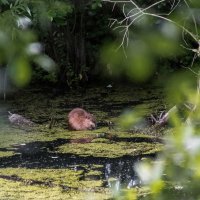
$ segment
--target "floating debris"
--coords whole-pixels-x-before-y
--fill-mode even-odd
[[[105,87],[109,88],[112,88],[112,85],[110,84]]]

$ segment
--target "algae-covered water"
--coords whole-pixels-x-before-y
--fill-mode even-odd
[[[141,160],[148,158],[154,158],[158,152],[162,149],[162,143],[157,132],[148,125],[145,124],[142,128],[125,129],[118,127],[118,120],[123,111],[129,109],[134,110],[138,105],[142,105],[146,109],[148,114],[157,112],[164,109],[164,105],[162,101],[162,91],[158,88],[134,88],[130,86],[116,86],[111,89],[106,87],[89,88],[79,91],[71,91],[61,95],[54,95],[51,89],[28,89],[14,93],[7,98],[6,101],[0,101],[0,185],[0,200],[31,199],[48,199],[52,200],[73,199],[112,199],[116,195],[123,195],[123,191],[129,190],[130,191],[142,185],[134,170],[134,165]],[[75,107],[82,107],[95,115],[98,126],[96,130],[90,131],[69,131],[67,126],[66,117],[68,112]],[[19,114],[34,122],[36,126],[30,127],[24,127],[14,126],[9,123],[8,116],[8,111]],[[140,190],[139,193],[145,194],[145,191]],[[110,122],[115,125],[110,126]]]

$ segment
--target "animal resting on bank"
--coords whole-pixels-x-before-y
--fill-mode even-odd
[[[96,122],[94,116],[88,112],[81,108],[74,108],[68,115],[68,121],[69,129],[74,130],[80,131],[81,130],[91,130],[95,128],[96,128]]]
[[[30,121],[32,120],[27,119],[21,115],[12,113],[9,111],[8,110],[9,115],[8,118],[11,124],[17,126],[22,127],[26,127],[33,126],[35,125],[34,122]]]

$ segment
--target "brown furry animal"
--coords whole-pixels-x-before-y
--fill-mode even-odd
[[[90,130],[95,128],[96,126],[96,124],[94,116],[83,109],[81,108],[74,108],[68,115],[68,119],[69,129],[74,130]]]

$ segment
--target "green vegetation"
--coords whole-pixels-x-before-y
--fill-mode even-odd
[[[109,0],[76,1],[62,0],[1,0],[0,5],[0,159],[0,199],[61,199],[163,199],[200,199],[199,184],[200,174],[198,170],[200,165],[199,112],[200,77],[198,59],[200,55],[199,28],[199,1],[162,0],[153,2],[142,0],[127,1]],[[67,123],[67,112],[76,107],[82,107],[94,114],[97,120],[97,129],[92,131],[69,131]],[[34,122],[36,126],[13,126],[9,123],[8,116],[9,112],[19,114]]]
[[[131,100],[131,93],[138,93],[137,98],[142,98],[145,91],[127,88],[125,85],[120,92],[123,93],[124,98],[117,99],[116,91],[111,92],[109,96],[101,97],[102,107],[110,106],[113,98],[113,106],[117,105],[117,109],[111,113],[107,111],[100,112],[99,106],[94,99],[98,98],[99,94],[105,92],[103,88],[92,88],[87,90],[87,95],[79,99],[79,93],[70,93],[66,96],[61,96],[51,99],[47,99],[51,93],[44,94],[42,90],[34,91],[28,90],[17,93],[15,100],[7,100],[7,105],[11,111],[14,111],[34,121],[37,125],[34,127],[28,127],[28,129],[21,129],[17,127],[12,127],[8,124],[3,123],[3,129],[0,130],[0,154],[2,161],[7,163],[7,167],[1,167],[0,172],[0,184],[2,187],[0,194],[0,199],[14,199],[18,198],[25,199],[33,199],[39,196],[41,200],[48,198],[57,200],[66,198],[79,199],[95,198],[96,199],[109,199],[114,195],[109,188],[104,187],[103,172],[104,167],[103,164],[95,164],[92,162],[85,163],[80,161],[76,164],[70,162],[66,167],[63,167],[62,160],[56,161],[56,157],[63,156],[66,160],[70,155],[77,156],[81,160],[88,157],[105,159],[117,159],[124,156],[130,156],[134,159],[135,156],[146,155],[150,155],[160,151],[163,147],[163,144],[154,141],[155,137],[152,131],[150,135],[142,133],[130,133],[118,127],[110,130],[106,124],[93,131],[67,131],[66,114],[71,109],[70,107],[75,101],[77,105],[84,103],[96,116],[98,121],[109,121],[117,118],[124,108],[124,104]],[[159,93],[160,90],[146,93],[146,100]],[[49,129],[50,117],[54,117],[56,122],[52,129]],[[21,160],[26,155],[34,160],[27,162],[29,167],[22,167],[26,165],[26,160]],[[34,155],[45,155],[42,160],[34,159]],[[45,165],[45,167],[34,168],[34,163],[38,163],[39,167]],[[131,102],[125,107],[130,108],[134,105]],[[53,108],[45,106],[48,102]],[[153,100],[149,108],[153,109]],[[51,153],[54,158],[51,159]],[[11,163],[7,160],[13,160]],[[139,141],[135,141],[138,137]]]

